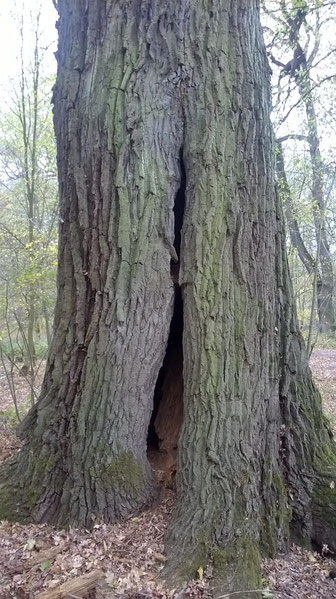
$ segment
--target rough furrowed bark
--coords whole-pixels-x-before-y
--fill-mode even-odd
[[[297,322],[292,289],[283,245],[282,270],[278,270],[280,287],[286,291],[285,300],[280,303],[279,320],[282,324],[280,349],[281,363],[281,374],[279,392],[282,419],[281,432],[281,455],[291,513],[290,529],[293,537],[304,544],[309,545],[312,540],[320,547],[327,544],[333,551],[336,547],[336,529],[335,525],[336,505],[335,481],[336,473],[336,447],[329,424],[322,411],[321,398],[313,383],[304,345]]]
[[[168,573],[173,569],[193,573],[211,557],[222,581],[217,592],[258,589],[260,552],[272,555],[295,532],[297,539],[335,545],[333,478],[335,474],[335,448],[322,415],[320,397],[313,385],[304,346],[298,330],[289,279],[281,207],[274,188],[273,148],[269,118],[270,105],[265,77],[267,67],[254,3],[241,2],[237,5],[221,4],[222,10],[215,13],[221,28],[219,34],[210,11],[198,16],[195,36],[188,40],[188,47],[195,49],[195,62],[202,64],[211,88],[205,106],[189,92],[184,152],[187,176],[186,208],[180,277],[184,302],[184,423],[179,443],[178,500],[167,542],[171,560]],[[329,457],[328,467],[323,457],[326,451]],[[191,125],[196,119],[199,124],[197,129]]]
[[[58,3],[59,15],[58,75],[54,95],[55,128],[57,137],[60,196],[60,228],[58,292],[53,341],[40,400],[35,410],[29,414],[23,429],[28,443],[18,458],[19,479],[12,484],[21,486],[14,509],[26,514],[33,510],[34,519],[62,524],[72,522],[87,526],[96,518],[110,520],[127,515],[151,503],[156,492],[154,479],[146,457],[146,438],[156,380],[163,361],[174,304],[174,285],[170,276],[170,260],[175,257],[173,206],[180,179],[180,153],[183,131],[178,93],[181,74],[173,71],[179,62],[171,45],[163,8],[157,6],[152,19],[150,4],[134,2],[69,2],[65,0]],[[2,509],[2,517],[12,517],[10,506]],[[178,8],[170,15],[174,22],[179,22]],[[12,483],[6,483],[5,495]]]
[[[31,516],[40,521],[89,525],[96,517],[110,521],[128,515],[152,502],[156,487],[146,457],[146,439],[156,380],[164,358],[173,311],[174,289],[169,262],[180,258],[179,284],[183,295],[183,421],[179,444],[177,504],[167,539],[170,572],[186,578],[211,559],[217,572],[218,594],[260,589],[260,553],[272,554],[287,542],[291,529],[297,538],[335,545],[334,498],[335,448],[329,436],[297,326],[288,272],[280,202],[275,193],[268,71],[256,0],[159,2],[59,0],[60,22],[59,70],[55,93],[55,113],[61,198],[60,265],[54,336],[41,397],[22,428],[28,442],[14,464],[5,466],[6,477],[0,488],[0,517],[21,518]],[[183,171],[186,175],[185,208],[179,257],[174,246],[173,208]],[[13,488],[20,487],[13,501]]]

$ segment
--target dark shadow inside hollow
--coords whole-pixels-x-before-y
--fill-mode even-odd
[[[174,311],[171,323],[169,337],[165,357],[157,379],[154,395],[153,404],[153,410],[148,431],[147,443],[148,449],[166,451],[172,450],[176,449],[176,440],[182,420],[183,402],[183,353],[182,346],[183,324],[183,305],[181,289],[177,288],[175,291]]]
[[[179,264],[172,260],[171,265],[171,276],[174,283],[175,291],[174,308],[165,357],[157,379],[153,402],[153,410],[148,430],[147,444],[148,450],[148,457],[155,468],[155,454],[169,456],[170,460],[176,460],[178,438],[183,416],[183,351],[182,347],[183,327],[183,303],[181,289],[178,283]],[[179,261],[181,248],[181,233],[183,222],[185,203],[186,175],[183,160],[183,150],[181,149],[179,154],[181,179],[179,188],[176,194],[173,210],[174,214],[174,247]]]

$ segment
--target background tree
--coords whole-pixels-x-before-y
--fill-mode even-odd
[[[0,170],[1,174],[0,193],[0,257],[2,265],[1,277],[2,281],[0,296],[3,364],[5,368],[9,357],[11,374],[16,371],[15,360],[20,354],[25,363],[19,367],[30,382],[32,403],[35,396],[36,356],[46,349],[50,341],[50,330],[55,298],[55,276],[57,253],[57,192],[55,148],[50,101],[51,77],[45,74],[44,63],[45,50],[41,47],[40,12],[30,16],[34,22],[26,22],[24,12],[20,19],[20,36],[21,42],[19,79],[13,84],[10,108],[3,112],[1,119]],[[33,35],[33,57],[29,56],[25,46]],[[11,375],[11,387],[14,383]]]
[[[326,164],[322,156],[319,127],[321,131],[321,109],[319,96],[325,93],[325,86],[335,79],[336,68],[332,59],[335,52],[332,37],[328,45],[324,39],[330,39],[328,33],[330,19],[335,18],[330,11],[330,6],[334,3],[325,3],[315,0],[288,0],[263,3],[269,53],[277,82],[277,127],[280,132],[285,126],[287,130],[285,135],[278,134],[277,159],[278,175],[286,206],[286,213],[292,243],[309,275],[316,272],[317,307],[320,331],[333,333],[335,329],[334,284],[333,262],[330,248],[331,238],[326,222],[326,214],[328,198],[325,181]],[[308,195],[315,235],[309,239],[303,237],[298,221],[295,213],[301,212],[297,204],[295,209],[294,190],[289,188],[294,184],[293,179],[290,186],[285,169],[285,159],[282,146],[286,141],[299,140],[308,146],[309,157],[305,156],[305,162],[310,164],[300,174],[299,187]],[[304,125],[301,132],[294,115],[303,120]],[[320,263],[316,264],[317,253]]]
[[[21,430],[26,442],[21,452],[1,469],[0,517],[89,526],[98,518],[110,521],[129,515],[151,503],[157,491],[147,456],[147,433],[152,414],[155,389],[164,358],[173,349],[183,362],[183,420],[179,443],[177,502],[168,539],[169,568],[185,577],[212,558],[221,581],[220,592],[258,589],[260,552],[272,554],[292,536],[336,548],[335,521],[336,449],[322,414],[319,394],[313,385],[297,320],[288,270],[281,204],[275,191],[268,66],[259,19],[258,2],[249,0],[201,2],[139,2],[59,0],[58,74],[54,97],[61,213],[58,289],[54,331],[41,397],[27,417]]]

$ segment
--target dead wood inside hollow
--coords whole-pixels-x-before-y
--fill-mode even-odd
[[[154,469],[172,470],[175,474],[178,439],[183,417],[183,302],[181,289],[178,282],[180,254],[181,250],[181,238],[185,205],[186,175],[183,159],[183,150],[180,149],[180,164],[181,182],[175,197],[174,208],[174,246],[178,262],[171,260],[171,275],[175,288],[175,295],[174,308],[165,357],[157,379],[153,403],[153,411],[148,430],[148,457]],[[160,452],[161,456],[155,456],[155,452]]]
[[[180,288],[177,288],[175,296],[174,312],[171,323],[169,337],[165,357],[158,377],[154,395],[153,410],[148,433],[148,447],[165,450],[177,447],[177,439],[179,430],[182,422],[183,406],[183,351],[182,346],[183,324],[183,302]],[[164,431],[165,427],[164,421],[166,418],[170,420],[169,426],[171,433],[169,437]],[[168,405],[171,407],[167,410]]]

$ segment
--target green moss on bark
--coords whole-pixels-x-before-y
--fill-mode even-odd
[[[124,452],[124,453],[108,462],[102,464],[99,470],[99,477],[105,489],[108,490],[115,487],[122,487],[127,491],[139,490],[143,488],[145,483],[144,474],[139,464],[130,452]]]
[[[225,582],[229,585],[227,592],[233,592],[238,599],[245,597],[246,591],[254,599],[260,596],[257,590],[255,594],[250,591],[260,589],[262,580],[261,571],[261,557],[257,543],[248,536],[241,536],[235,540],[232,544],[228,543],[226,547],[216,547],[212,552],[212,559],[215,570],[215,587],[219,584],[221,592],[216,594],[222,594]]]
[[[166,576],[171,581],[172,574],[175,581],[184,581],[192,578],[196,578],[200,567],[205,568],[210,562],[214,568],[214,595],[220,595],[224,593],[235,592],[234,598],[243,599],[246,591],[255,599],[259,597],[258,593],[250,593],[255,589],[260,589],[261,583],[261,557],[257,543],[248,536],[243,535],[229,542],[225,546],[215,545],[210,540],[210,531],[204,531],[204,535],[199,535],[197,542],[190,552],[178,566],[172,560],[166,571]]]
[[[23,481],[13,479],[11,475],[15,464],[10,463],[2,467],[0,474],[1,478],[0,493],[0,520],[5,520],[23,522],[28,518],[32,508],[35,505],[37,497],[37,491],[33,489],[31,485],[25,485]]]
[[[328,523],[333,529],[336,529],[336,460],[335,445],[333,442],[328,445],[324,445],[319,448],[315,457],[315,465],[317,473],[314,489],[312,501],[315,511],[321,512]]]
[[[21,454],[3,465],[0,472],[0,519],[13,520],[23,522],[30,518],[32,513],[38,502],[43,490],[46,486],[45,481],[45,476],[53,472],[60,457],[59,453],[53,454],[44,454],[38,448],[37,443],[32,442],[30,446],[29,457],[29,461],[22,466],[20,459]]]
[[[22,521],[22,517],[21,510],[17,506],[17,502],[19,501],[21,493],[19,487],[15,488],[14,486],[4,486],[1,483],[0,490],[0,520],[11,520]]]

